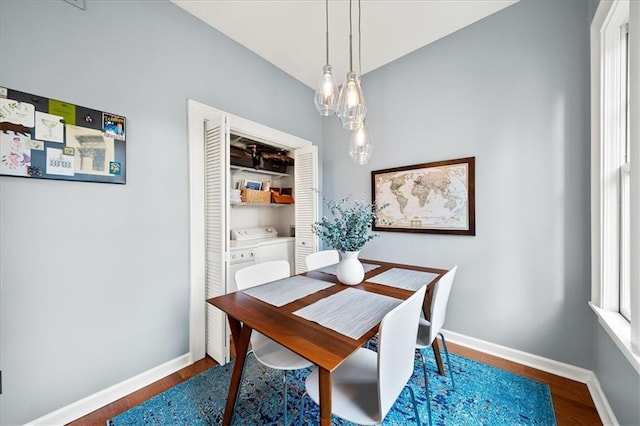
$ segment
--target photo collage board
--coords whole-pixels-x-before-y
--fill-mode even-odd
[[[126,184],[125,148],[127,123],[124,116],[109,113],[19,91],[0,87],[0,175],[47,179]]]

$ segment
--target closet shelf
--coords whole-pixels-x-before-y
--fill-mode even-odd
[[[244,202],[240,203],[233,203],[229,205],[233,208],[248,207],[256,207],[265,208],[263,207],[272,208],[277,208],[289,205],[294,205],[291,203],[251,203]]]
[[[291,177],[292,175],[287,173],[283,173],[270,171],[241,166],[231,165],[229,169],[239,171],[244,171],[266,175],[269,175],[283,177]]]

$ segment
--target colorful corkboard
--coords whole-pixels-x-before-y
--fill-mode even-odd
[[[0,175],[32,178],[126,184],[126,136],[127,124],[124,116],[109,113],[15,90],[0,87]]]

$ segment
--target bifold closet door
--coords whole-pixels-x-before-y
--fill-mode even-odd
[[[318,250],[318,239],[312,229],[312,224],[318,220],[318,156],[317,147],[312,145],[308,147],[299,148],[295,150],[295,218],[296,234],[295,238],[296,242],[295,247],[295,274],[301,273],[307,271],[305,259],[307,255]]]
[[[229,217],[228,189],[229,159],[228,153],[229,141],[229,133],[226,116],[218,119],[205,122],[205,249],[206,253],[205,294],[206,299],[221,295],[226,293],[226,272],[227,233]],[[228,329],[226,316],[222,311],[203,301],[206,305],[206,353],[221,364],[226,364],[229,360],[229,354]]]

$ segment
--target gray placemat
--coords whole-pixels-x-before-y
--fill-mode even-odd
[[[433,273],[397,268],[393,268],[367,280],[369,282],[386,285],[393,287],[411,290],[415,291],[419,290],[422,286],[431,282],[434,278],[438,277],[438,274]]]
[[[316,271],[322,272],[327,274],[336,275],[337,273],[337,264],[333,264],[322,268],[317,269]],[[379,265],[366,263],[362,263],[364,270],[365,274],[366,273],[379,267],[381,266]]]
[[[318,301],[294,312],[294,314],[354,339],[357,339],[381,321],[387,313],[400,304],[402,300],[374,293],[352,288],[348,288]]]
[[[275,306],[280,307],[294,301],[314,293],[332,286],[334,283],[297,275],[243,290],[243,293]]]

